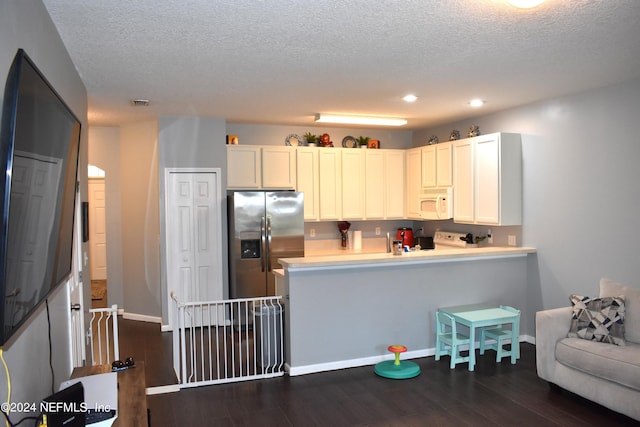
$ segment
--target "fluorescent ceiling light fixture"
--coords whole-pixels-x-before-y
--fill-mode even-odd
[[[525,9],[530,8],[532,8],[538,6],[544,2],[544,0],[507,0],[509,4],[510,4],[516,7]]]
[[[401,126],[407,124],[407,120],[399,118],[380,117],[370,116],[344,115],[328,114],[316,114],[314,121],[320,123],[348,124],[361,125],[370,125],[393,126]]]
[[[483,106],[485,102],[481,99],[474,99],[469,102],[469,104],[470,106],[476,108]]]
[[[417,96],[412,94],[405,95],[402,99],[407,102],[411,103],[416,101],[418,97]]]

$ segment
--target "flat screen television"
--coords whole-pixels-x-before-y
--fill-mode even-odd
[[[4,171],[0,176],[0,346],[4,344],[20,327],[57,286],[68,280],[72,271],[75,202],[81,123],[21,48],[15,56],[6,80],[0,126],[0,165]]]

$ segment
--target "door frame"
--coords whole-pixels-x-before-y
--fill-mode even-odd
[[[218,195],[217,203],[220,210],[219,215],[219,220],[215,222],[212,226],[220,237],[217,243],[219,252],[221,256],[220,263],[221,270],[220,275],[224,287],[224,256],[223,252],[224,248],[222,243],[223,237],[223,232],[222,223],[224,215],[224,201],[225,197],[222,193],[222,169],[206,167],[200,168],[186,167],[188,168],[164,168],[164,217],[163,232],[164,234],[162,252],[163,266],[162,271],[164,276],[163,299],[167,305],[167,324],[162,326],[162,331],[173,331],[174,321],[176,317],[175,308],[175,303],[171,296],[169,288],[169,280],[167,268],[169,252],[167,249],[169,242],[168,224],[169,196],[169,179],[171,175],[176,173],[193,174],[217,174],[216,191]]]

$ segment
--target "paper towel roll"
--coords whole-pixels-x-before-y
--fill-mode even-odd
[[[359,230],[355,230],[353,236],[353,249],[356,250],[361,250],[362,248],[362,232]]]

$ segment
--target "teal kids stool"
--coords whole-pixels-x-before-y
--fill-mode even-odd
[[[388,347],[389,351],[395,354],[395,360],[391,360],[380,362],[376,365],[374,370],[376,374],[382,377],[394,379],[406,379],[415,377],[420,374],[420,368],[416,363],[409,361],[400,361],[400,353],[406,352],[407,348],[402,345],[392,345]]]

